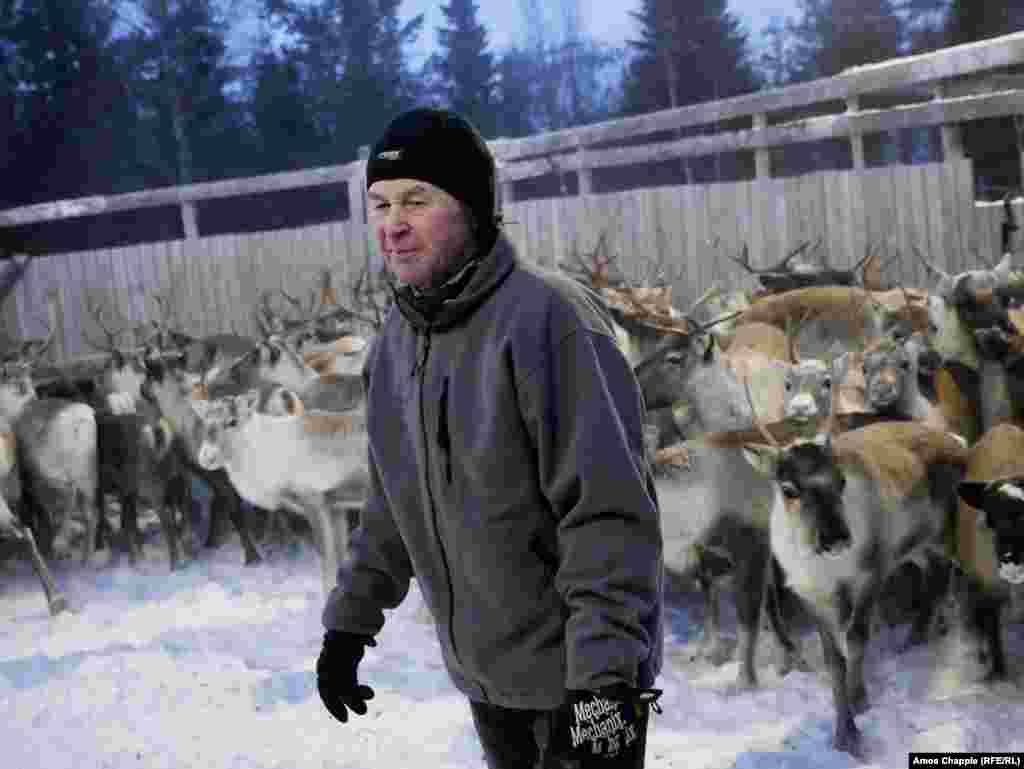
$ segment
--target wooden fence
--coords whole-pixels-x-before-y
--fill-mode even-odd
[[[251,310],[262,291],[283,288],[293,295],[308,297],[322,268],[330,269],[338,287],[354,279],[365,263],[365,228],[345,221],[300,229],[155,243],[134,247],[70,253],[34,259],[16,290],[14,307],[5,308],[23,338],[44,335],[54,313],[46,311],[58,297],[64,332],[58,340],[58,359],[75,358],[92,353],[82,335],[103,339],[92,318],[83,310],[87,296],[134,323],[160,317],[154,295],[168,298],[182,327],[194,335],[224,331],[257,332]],[[957,160],[950,163],[891,167],[860,172],[830,172],[772,181],[768,193],[776,203],[771,222],[778,245],[787,249],[804,242],[821,242],[821,251],[835,267],[851,266],[872,249],[891,261],[884,277],[909,286],[930,286],[914,250],[954,271],[997,259],[1002,206],[975,204],[971,195],[971,161]],[[737,256],[752,237],[751,198],[766,191],[752,182],[646,189],[610,194],[525,201],[506,205],[506,232],[525,258],[551,267],[602,249],[634,277],[640,278],[660,259],[680,303],[692,298],[714,284],[729,288],[749,284],[749,276],[726,256]],[[853,226],[852,209],[869,224],[863,230]],[[1024,221],[1024,200],[1015,201],[1016,212]]]
[[[771,264],[800,243],[819,241],[832,267],[851,266],[872,249],[895,259],[886,277],[910,286],[927,284],[914,249],[954,271],[997,257],[1000,208],[974,203],[972,163],[962,155],[957,135],[961,122],[987,117],[1024,114],[1024,82],[1004,70],[1024,62],[1024,32],[989,41],[854,69],[836,77],[725,100],[515,140],[489,142],[498,162],[506,231],[525,257],[551,266],[601,246],[634,273],[660,258],[681,303],[713,284],[741,285],[743,271],[727,259],[747,245],[755,265]],[[320,268],[329,267],[340,285],[374,259],[365,223],[364,160],[342,166],[51,203],[0,212],[0,227],[175,203],[182,207],[185,240],[34,258],[3,312],[4,328],[20,338],[44,335],[49,321],[62,327],[54,355],[60,361],[89,353],[81,334],[100,335],[83,308],[87,294],[133,322],[159,317],[154,295],[169,297],[183,329],[198,334],[230,330],[253,333],[252,304],[264,290],[310,291]],[[347,181],[351,219],[296,230],[204,237],[194,212],[196,201]],[[594,169],[734,151],[754,152],[756,175],[751,181],[666,187],[595,195],[591,177]],[[922,126],[942,127],[944,163],[867,168],[862,139],[867,134]],[[838,137],[850,141],[854,168],[782,179],[771,177],[769,148]],[[580,195],[538,200],[514,201],[513,183],[553,172],[577,174]],[[636,145],[644,136],[697,127],[749,118],[750,128]],[[860,108],[872,96],[903,93],[906,103],[882,110]],[[793,120],[793,113],[813,109],[827,113]],[[827,114],[837,103],[842,112]]]

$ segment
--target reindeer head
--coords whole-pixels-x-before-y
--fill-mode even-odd
[[[1011,272],[1010,254],[1006,254],[995,268],[984,270],[971,270],[951,275],[921,259],[931,272],[938,276],[936,287],[930,294],[928,307],[929,327],[935,349],[947,361],[956,361],[976,370],[980,364],[975,334],[978,329],[994,327],[1011,328],[1006,306],[999,293],[1008,286]]]
[[[37,396],[31,374],[31,366],[23,361],[11,361],[3,363],[0,367],[0,415],[12,421],[22,410],[27,403],[34,400]]]
[[[830,437],[823,433],[810,440],[798,441],[786,447],[775,445],[746,447],[745,454],[753,466],[775,482],[781,495],[782,512],[786,515],[786,525],[796,536],[798,546],[808,555],[837,555],[852,544],[852,536],[846,520],[844,493],[847,480],[832,450]]]
[[[755,426],[766,440],[767,444],[751,444],[745,447],[744,454],[754,468],[777,484],[786,526],[794,536],[796,546],[808,556],[838,555],[852,544],[852,535],[846,520],[845,503],[846,477],[833,451],[831,438],[834,422],[838,387],[834,387],[828,416],[819,432],[812,439],[800,439],[783,447],[757,416],[748,386],[746,392]]]
[[[235,387],[251,388],[262,382],[277,382],[301,390],[309,380],[312,372],[295,350],[288,344],[278,338],[269,338],[261,341],[253,348],[230,363],[207,372],[206,381],[210,386],[224,384]]]
[[[53,331],[43,340],[36,339],[24,341],[5,353],[0,358],[0,417],[12,422],[28,402],[36,399],[37,395],[33,380],[33,371],[48,350],[53,340]]]
[[[203,439],[197,457],[200,466],[208,470],[214,470],[224,467],[230,451],[230,442],[259,409],[260,390],[252,389],[240,395],[223,397],[210,400],[196,400],[192,402],[192,408],[203,424]]]
[[[709,335],[669,334],[654,350],[633,368],[641,389],[648,410],[670,407],[684,396],[689,382],[696,368],[711,363],[714,356],[714,341]]]
[[[838,390],[845,376],[848,365],[849,355],[842,355],[837,357],[831,364],[819,359],[799,361],[786,370],[784,377],[783,415],[785,419],[805,423],[815,422],[829,414],[833,406],[833,389]]]
[[[863,358],[863,369],[865,384],[866,404],[870,410],[876,413],[884,413],[903,403],[908,395],[916,390],[917,369],[913,357],[904,344],[894,341],[885,341],[866,351]]]
[[[1024,585],[1024,476],[986,481],[961,481],[956,488],[960,497],[966,504],[982,512],[977,522],[988,527],[993,534],[999,566],[999,576],[1012,585]]]

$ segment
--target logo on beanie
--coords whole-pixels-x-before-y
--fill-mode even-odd
[[[398,160],[402,154],[402,150],[398,149],[399,150],[391,150],[383,151],[377,154],[377,158],[391,161]]]

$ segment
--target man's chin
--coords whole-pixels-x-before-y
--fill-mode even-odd
[[[396,282],[402,285],[411,286],[423,291],[424,286],[429,285],[429,275],[425,275],[422,270],[416,269],[404,269],[400,266],[391,266],[391,272]]]

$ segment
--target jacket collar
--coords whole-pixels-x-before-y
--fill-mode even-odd
[[[473,258],[438,290],[432,294],[421,293],[409,286],[391,285],[396,304],[404,317],[418,331],[440,331],[448,329],[470,315],[500,284],[516,265],[515,253],[511,244],[503,234],[499,234],[489,253]]]

